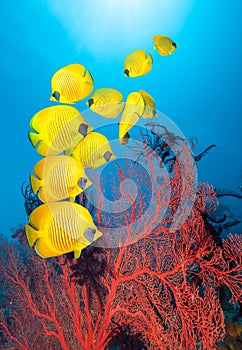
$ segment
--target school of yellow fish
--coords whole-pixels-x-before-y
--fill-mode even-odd
[[[96,227],[88,210],[75,202],[75,198],[92,184],[85,172],[85,168],[97,168],[114,159],[115,157],[108,139],[100,133],[96,132],[77,109],[69,105],[84,99],[91,94],[94,88],[94,81],[90,72],[81,64],[71,64],[59,69],[53,76],[51,80],[51,96],[49,100],[65,104],[50,106],[39,111],[31,118],[30,125],[32,131],[27,134],[32,145],[43,158],[35,164],[33,172],[30,176],[30,183],[34,194],[38,195],[43,204],[33,210],[29,217],[29,224],[25,224],[26,236],[30,247],[34,247],[37,254],[44,258],[57,256],[73,251],[75,260],[80,257],[82,250],[98,239],[102,234]],[[154,100],[145,90],[130,93],[124,103],[122,94],[114,88],[102,88],[95,91],[86,103],[91,110],[102,117],[115,118],[122,113],[119,124],[119,136],[120,144],[127,144],[130,130],[140,118],[152,118],[156,116],[156,108]],[[147,54],[145,50],[135,50],[124,59],[124,75],[131,78],[145,75],[151,71],[153,60],[151,54]],[[177,46],[169,37],[162,35],[153,36],[155,50],[162,56],[170,55],[176,50]]]

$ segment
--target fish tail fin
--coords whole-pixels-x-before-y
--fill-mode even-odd
[[[36,146],[40,140],[39,134],[37,134],[33,132],[28,132],[28,137],[33,147],[37,147]]]
[[[94,81],[90,72],[88,71],[86,71],[85,78],[84,77],[85,81],[86,82],[91,85],[93,85]]]
[[[25,224],[25,230],[28,243],[31,248],[37,240],[37,238],[38,240],[41,236],[40,232],[35,229],[30,225],[29,224]]]
[[[148,54],[147,59],[148,60],[144,61],[143,66],[143,72],[144,70],[143,74],[145,74],[149,72],[152,68],[153,59],[152,58],[151,54]]]
[[[153,63],[153,59],[151,54],[148,54],[148,55],[147,59],[148,57],[148,62],[151,63]]]
[[[70,196],[69,198],[70,202],[74,203],[75,201],[76,196]]]
[[[72,154],[73,148],[75,147],[71,147],[65,150],[64,151],[64,155],[66,155],[71,156]]]
[[[41,186],[41,180],[40,180],[31,174],[30,175],[30,183],[34,194],[36,194]]]

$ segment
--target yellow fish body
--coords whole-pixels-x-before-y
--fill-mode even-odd
[[[95,132],[91,132],[81,141],[76,145],[71,154],[74,158],[78,160],[85,168],[96,168],[102,165],[115,158],[112,150],[108,140],[105,136],[99,133]]]
[[[136,77],[144,75],[151,71],[153,62],[152,57],[149,53],[148,56],[144,50],[136,50],[129,54],[126,58],[124,62],[124,75],[128,76],[129,77]]]
[[[29,218],[29,224],[25,224],[26,236],[30,247],[35,246],[35,250],[41,257],[45,258],[62,255],[63,254],[74,251],[74,258],[76,259],[80,257],[82,249],[83,249],[99,238],[102,234],[96,227],[88,210],[79,204],[68,202],[52,202],[54,203],[43,204],[32,211]]]
[[[179,46],[168,37],[163,35],[156,35],[158,36],[154,36],[153,39],[155,44],[154,49],[157,49],[160,55],[164,56],[172,54],[176,49]]]
[[[30,132],[28,134],[30,141],[40,155],[47,156],[56,155],[68,149],[73,147],[89,132],[94,129],[89,126],[85,119],[77,109],[71,106],[58,105],[45,108],[34,115],[30,122],[30,127],[38,133]]]
[[[129,136],[128,132],[137,122],[140,117],[147,118],[151,118],[155,116],[155,103],[153,98],[148,93],[143,90],[138,91],[140,92],[133,92],[129,94],[126,100],[124,109],[121,118],[119,125],[119,139],[121,144],[126,144],[128,140]]]
[[[121,93],[118,91],[114,89],[108,88],[103,88],[96,90],[89,100],[86,103],[89,107],[92,110],[96,113],[102,116],[109,118],[113,118],[117,117],[120,112],[122,112],[122,111],[124,107],[124,103],[121,102],[123,97]]]
[[[141,94],[137,92],[133,92],[128,95],[128,96],[126,100],[124,109],[119,124],[119,139],[121,144],[126,144],[127,142],[128,131],[136,124],[138,120],[141,113],[143,112],[144,108],[144,103]]]
[[[50,100],[59,102],[64,103],[74,103],[85,98],[93,91],[94,83],[93,79],[89,71],[87,71],[83,65],[79,64],[70,64],[56,71],[51,80],[51,84],[52,92]]]
[[[63,200],[69,197],[71,201],[74,201],[75,197],[91,185],[91,181],[87,177],[81,164],[75,159],[66,155],[61,155],[59,156],[52,156],[41,159],[35,166],[33,171],[36,176],[30,175],[30,181],[32,189],[35,194],[39,191],[38,196],[42,202],[51,202]]]

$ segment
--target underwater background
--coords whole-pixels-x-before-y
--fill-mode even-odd
[[[242,108],[241,80],[242,76],[241,22],[242,4],[240,0],[228,1],[210,0],[92,0],[88,1],[76,0],[0,1],[1,27],[1,62],[2,148],[0,246],[0,349],[91,349],[120,350],[124,349],[241,350],[242,338],[241,262],[242,200],[241,120]],[[113,141],[116,160],[100,168],[100,178],[88,169],[93,185],[76,198],[76,202],[89,210],[96,225],[102,232],[102,238],[79,252],[73,260],[73,252],[47,259],[38,256],[28,245],[31,230],[40,229],[34,222],[25,230],[23,226],[32,210],[41,203],[28,187],[29,175],[41,157],[31,145],[28,136],[30,119],[39,111],[57,103],[50,101],[52,76],[58,69],[72,63],[80,63],[93,75],[95,90],[107,87],[119,90],[125,100],[131,91],[145,90],[155,99],[157,114],[156,122],[175,132],[177,138],[172,142],[167,132],[161,137],[150,127],[150,133],[137,135],[148,120],[139,121],[132,129],[127,147],[119,144],[118,121],[101,117],[87,109],[87,97],[74,105],[96,129]],[[124,59],[131,51],[142,49],[153,56],[152,71],[135,79],[124,76]],[[172,55],[164,57],[154,50],[153,35],[168,35],[179,46]],[[133,146],[135,139],[139,141],[137,162],[122,153]],[[160,152],[157,166],[155,156],[149,164],[149,148]],[[127,211],[123,211],[123,202],[131,204]],[[184,135],[192,149],[185,148]],[[101,202],[101,190],[107,202]],[[195,175],[194,163],[197,167],[198,182]],[[66,206],[72,203],[57,203]],[[17,240],[8,240],[11,236]]]
[[[158,110],[168,116],[182,131],[187,138],[191,136],[198,138],[197,154],[213,143],[217,145],[198,164],[198,181],[207,181],[217,188],[227,188],[234,191],[240,191],[242,168],[241,145],[242,107],[241,90],[242,72],[241,21],[242,1],[211,0],[195,1],[190,0],[156,1],[102,1],[54,0],[17,1],[9,1],[0,1],[1,25],[1,104],[2,108],[1,129],[2,168],[0,177],[2,199],[1,209],[0,233],[9,237],[13,228],[26,221],[21,188],[24,181],[28,183],[29,174],[39,157],[31,146],[27,136],[30,118],[40,109],[54,104],[49,101],[50,93],[50,79],[54,72],[62,66],[72,63],[81,63],[93,74],[96,89],[103,87],[118,88],[126,97],[129,92],[142,88],[147,91],[154,97]],[[137,49],[144,49],[152,54],[154,63],[152,71],[148,75],[134,79],[129,79],[123,75],[123,61],[126,55]],[[178,43],[178,48],[172,56],[162,57],[154,51],[152,37],[157,34],[166,34]],[[241,209],[237,199],[230,197],[225,204],[229,204],[237,218],[241,217]],[[85,100],[75,105],[81,112],[86,109]],[[241,226],[236,226],[235,231],[241,231]]]

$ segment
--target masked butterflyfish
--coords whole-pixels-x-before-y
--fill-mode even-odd
[[[35,175],[30,174],[30,181],[32,189],[35,195],[39,190],[38,196],[42,202],[51,202],[63,200],[68,198],[72,201],[74,201],[75,197],[91,185],[91,181],[87,177],[82,164],[72,157],[65,155],[60,155],[58,156],[52,156],[41,159],[35,166],[33,171]]]
[[[30,247],[35,247],[37,254],[44,258],[62,255],[63,254],[74,251],[74,258],[76,259],[80,257],[82,249],[88,246],[99,238],[102,234],[96,227],[88,210],[82,206],[78,204],[70,202],[52,202],[54,203],[43,204],[32,211],[29,218],[29,224],[25,224],[26,236]]]
[[[123,97],[121,93],[118,91],[114,89],[108,88],[103,88],[96,90],[89,100],[87,102],[88,107],[96,113],[104,117],[109,118],[113,118],[117,117],[119,113],[123,110],[124,106],[124,102],[121,102]]]
[[[94,83],[93,79],[89,71],[87,71],[83,65],[79,64],[70,64],[56,71],[51,80],[51,84],[52,92],[50,100],[59,102],[64,103],[74,103],[85,98],[93,91]]]
[[[74,158],[78,160],[86,168],[96,168],[102,165],[115,158],[109,142],[107,138],[103,135],[99,133],[95,132],[91,132],[81,141],[76,145],[71,154]]]
[[[124,75],[130,77],[136,77],[144,75],[151,71],[152,67],[153,60],[151,55],[146,53],[144,50],[136,50],[129,54],[126,58],[124,62]]]
[[[126,100],[124,109],[121,118],[119,125],[119,139],[121,144],[127,144],[129,136],[128,132],[137,122],[140,117],[146,118],[150,118],[154,117],[156,113],[155,108],[155,104],[154,100],[148,93],[143,90],[138,91],[140,92],[133,92],[129,94]]]
[[[93,129],[86,121],[80,112],[72,106],[57,105],[42,109],[34,115],[30,122],[30,127],[38,133],[29,132],[28,136],[32,144],[40,155],[47,156],[56,155],[68,149],[72,149],[77,143]]]
[[[168,37],[163,35],[156,35],[158,36],[154,36],[153,39],[155,44],[154,49],[157,49],[160,55],[164,56],[172,54],[176,49],[179,46]]]

